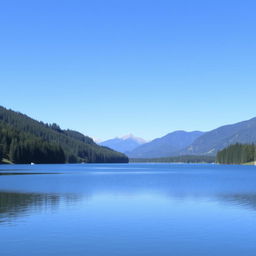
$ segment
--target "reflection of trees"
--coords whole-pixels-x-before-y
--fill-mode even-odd
[[[32,210],[34,212],[44,210],[52,210],[57,209],[62,202],[68,204],[80,201],[80,197],[75,194],[50,194],[30,193],[26,193],[4,192],[0,192],[0,222],[8,222],[18,217],[21,217]]]
[[[235,205],[239,207],[251,207],[256,210],[256,201],[255,172],[248,171],[245,174],[241,172],[216,172],[204,173],[203,171],[193,172],[187,171],[170,173],[166,171],[157,171],[147,172],[142,170],[137,172],[121,172],[102,171],[71,175],[31,175],[27,176],[23,175],[19,175],[19,179],[8,175],[18,175],[18,172],[14,173],[2,174],[0,181],[0,187],[3,192],[0,191],[0,222],[11,222],[16,218],[42,211],[52,211],[56,210],[61,206],[71,206],[85,199],[92,199],[98,195],[130,196],[136,196],[148,194],[182,201],[187,200],[208,200],[208,199]],[[18,193],[18,191],[23,191],[23,193]]]
[[[221,195],[221,199],[225,200],[225,202],[233,203],[234,204],[238,206],[248,207],[252,209],[256,210],[256,194],[252,193],[254,194],[235,194]]]

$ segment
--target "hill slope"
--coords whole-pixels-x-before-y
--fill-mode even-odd
[[[133,150],[141,145],[142,145],[146,143],[144,139],[136,137],[131,134],[120,138],[116,138],[105,141],[100,143],[100,145],[108,147],[119,152],[125,153]]]
[[[219,128],[213,130],[204,134],[193,142],[193,143],[184,150],[182,150],[178,153],[181,155],[191,154],[196,155],[216,155],[217,152],[233,144],[238,143],[248,144],[252,143],[256,143],[256,118],[254,118],[249,120],[230,125],[223,126]]]
[[[39,122],[23,114],[0,107],[0,157],[3,157],[15,163],[28,163],[32,162],[39,163],[53,163],[76,162],[103,163],[116,162],[128,162],[128,158],[123,154],[114,151],[108,148],[99,146],[94,143],[92,139],[78,132],[70,130],[62,130],[58,125],[54,124],[50,125]]]
[[[176,131],[171,133],[170,133],[163,137],[154,140],[139,147],[132,151],[127,153],[128,156],[132,158],[152,158],[167,157],[177,155],[177,152],[185,148],[190,145],[193,141],[202,135],[203,133],[199,131],[190,132],[182,131]]]

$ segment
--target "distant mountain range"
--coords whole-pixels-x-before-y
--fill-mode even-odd
[[[165,137],[158,138],[148,143],[142,145],[129,152],[127,152],[127,155],[131,158],[149,158],[166,157],[178,155],[180,150],[181,150],[192,144],[197,138],[203,135],[203,132],[197,131],[192,132],[180,131],[176,131],[163,136]]]
[[[220,150],[232,144],[239,143],[256,143],[256,118],[254,118],[249,120],[230,125],[223,126],[219,128],[215,129],[204,134],[198,138],[190,145],[183,150],[179,151],[179,155],[184,155],[188,154],[193,155],[215,155]]]
[[[142,145],[146,143],[147,142],[143,139],[135,136],[131,134],[129,134],[120,138],[116,138],[112,139],[99,143],[99,145],[111,148],[112,149],[120,152],[125,153],[129,152]]]
[[[217,152],[230,145],[237,143],[256,143],[256,118],[254,118],[249,120],[229,125],[223,126],[208,132],[204,132],[196,131],[192,132],[180,131],[176,131],[168,134],[160,138],[155,139],[147,143],[143,140],[130,135],[122,138],[117,138],[103,142],[100,144],[106,146],[118,151],[123,152],[130,158],[155,158],[194,155],[216,156]]]
[[[176,131],[148,142],[143,139],[130,134],[120,138],[116,138],[102,142],[98,145],[89,137],[75,131],[62,129],[56,124],[46,124],[35,120],[23,114],[5,108],[0,106],[0,163],[2,159],[14,163],[74,163],[78,162],[99,163],[128,162],[126,155],[131,158],[159,158],[179,156],[215,156],[217,152],[235,143],[249,144],[256,143],[256,118],[233,124],[223,126],[208,132],[195,131],[191,132],[183,131]]]

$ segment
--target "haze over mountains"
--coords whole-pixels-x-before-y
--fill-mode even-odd
[[[170,133],[163,137],[159,138],[156,139],[139,147],[138,147],[132,151],[127,153],[128,156],[132,158],[147,158],[166,157],[171,156],[178,155],[178,152],[183,149],[190,145],[196,139],[203,134],[203,132],[197,131],[192,132],[180,131],[177,131]]]
[[[239,143],[256,143],[256,118],[254,118],[249,120],[230,125],[226,125],[213,130],[206,133],[201,136],[197,139],[189,146],[179,152],[180,155],[187,155],[185,154],[194,155],[215,155],[220,150],[232,144]]]
[[[138,141],[132,136],[125,138],[117,138],[101,143],[101,145],[104,145],[118,151],[123,152],[130,158],[155,158],[188,155],[204,155],[215,156],[217,152],[232,144],[239,143],[256,143],[256,118],[254,118],[249,120],[229,125],[223,126],[208,132],[204,132],[196,131],[192,132],[180,131],[176,131],[168,134],[160,138],[155,139],[147,143],[142,140]]]
[[[129,152],[142,145],[146,143],[147,142],[143,139],[135,136],[131,134],[129,134],[119,138],[118,137],[113,139],[112,139],[99,143],[99,145],[108,147],[115,150],[120,152],[125,153]]]
[[[78,132],[70,130],[63,130],[56,124],[49,125],[35,120],[23,114],[0,107],[0,161],[2,158],[15,163],[28,163],[32,162],[41,163],[61,163],[66,162],[70,163],[81,162],[95,163],[128,162],[128,158],[123,153],[132,158],[158,158],[178,156],[215,156],[217,152],[235,143],[249,144],[256,143],[256,118],[234,124],[223,126],[208,132],[195,131],[191,132],[183,131],[175,131],[153,141],[147,142],[143,139],[130,134],[120,138],[116,138],[102,142],[99,147],[92,139]]]

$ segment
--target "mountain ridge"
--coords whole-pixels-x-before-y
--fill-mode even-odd
[[[104,141],[99,143],[99,145],[108,147],[114,150],[124,153],[129,152],[129,151],[133,150],[139,146],[147,142],[143,138],[137,137],[132,134],[128,134],[121,137],[118,137]]]
[[[179,151],[179,155],[188,154],[192,154],[197,155],[201,154],[206,155],[216,155],[218,151],[223,149],[226,147],[236,143],[245,143],[243,144],[252,143],[256,143],[256,117],[251,118],[251,119],[239,122],[232,124],[224,125],[205,133],[200,137],[193,142],[193,143],[183,150]]]
[[[180,150],[185,148],[189,145],[197,138],[203,134],[204,133],[200,131],[196,131],[188,132],[183,130],[180,130],[172,132],[164,136],[153,140],[134,149],[133,151],[127,152],[127,155],[131,158],[150,158],[167,157],[176,155]]]

